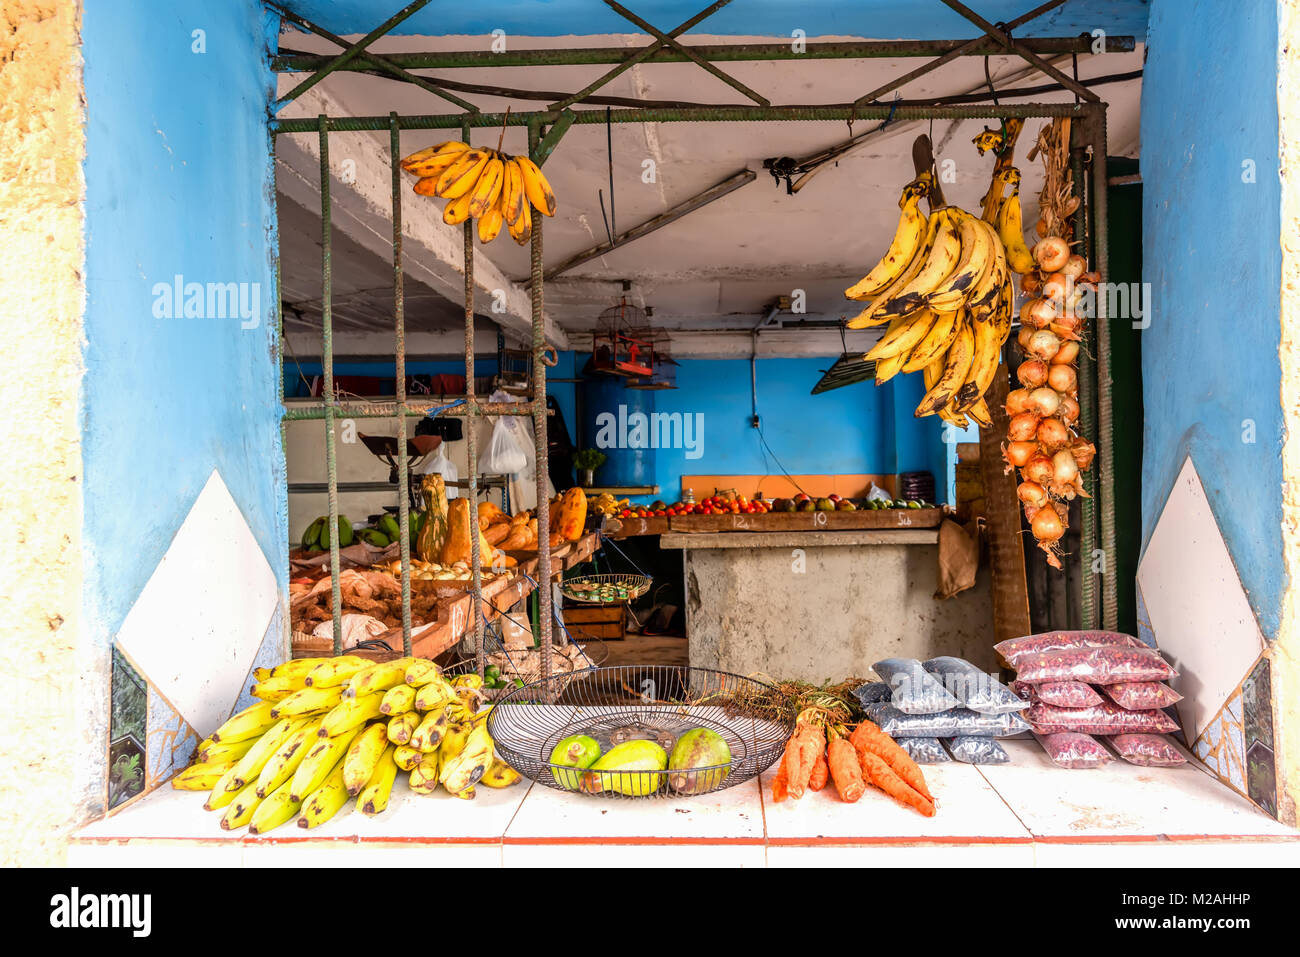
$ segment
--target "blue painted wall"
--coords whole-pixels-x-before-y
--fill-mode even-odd
[[[1276,74],[1278,34],[1275,4],[1265,0],[1229,5],[1215,0],[1155,0],[1152,6],[1141,120],[1145,280],[1152,284],[1151,325],[1142,334],[1143,392],[1145,419],[1142,488],[1143,541],[1145,548],[1185,456],[1191,454],[1265,635],[1276,635],[1286,576],[1281,554],[1282,422],[1279,393],[1280,200]],[[1254,422],[1255,442],[1243,442],[1244,421]],[[1255,182],[1243,182],[1243,162],[1253,162]],[[1116,428],[1125,427],[1121,409]]]
[[[218,469],[283,586],[287,568],[287,532],[276,349],[272,167],[265,114],[273,84],[266,53],[274,33],[255,0],[133,0],[129,3],[86,3],[83,24],[87,113],[86,202],[86,338],[82,409],[86,620],[97,645],[107,644],[160,559],[213,469]],[[187,283],[243,283],[248,307],[256,290],[259,308],[249,318],[164,318],[155,314],[155,283],[171,284],[178,273]],[[194,30],[202,30],[206,53],[195,52]]]
[[[747,0],[728,5],[690,32],[707,34],[789,36],[799,28],[809,37],[839,35],[879,38],[963,38],[978,35],[976,26],[934,0],[821,0],[814,4],[777,0]],[[559,36],[641,32],[599,0],[482,0],[472,4],[432,3],[397,28],[396,33],[438,35],[486,35],[499,28],[509,35]],[[1066,5],[1029,23],[1019,33],[1037,36],[1070,36],[1100,28],[1116,34],[1143,35],[1146,26],[1147,0],[1071,0]],[[365,34],[390,17],[402,4],[384,0],[286,0],[287,7],[338,34]],[[706,4],[691,0],[658,0],[632,9],[660,29],[668,30],[696,15]],[[985,0],[973,6],[989,22],[1010,21],[1035,6],[1019,0]]]

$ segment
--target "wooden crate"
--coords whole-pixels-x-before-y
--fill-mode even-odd
[[[622,604],[617,605],[579,606],[567,607],[563,609],[563,619],[573,639],[579,642],[587,638],[599,638],[605,640],[622,640],[626,637],[625,620],[625,610]]]

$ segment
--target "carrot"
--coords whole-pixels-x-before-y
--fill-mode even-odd
[[[893,739],[883,732],[874,723],[864,720],[851,734],[849,740],[861,758],[864,753],[871,753],[882,760],[912,789],[932,802],[934,798],[929,791],[920,768],[915,762]]]
[[[782,768],[785,772],[786,778],[785,785],[787,795],[799,800],[803,795],[804,787],[802,773],[802,752],[799,726],[787,742],[782,762]]]
[[[817,757],[813,767],[808,786],[810,790],[819,791],[826,786],[829,776],[829,768],[827,760],[827,754],[824,749]]]
[[[818,756],[824,752],[825,738],[823,731],[801,715],[801,719],[796,721],[796,729],[787,745],[786,754],[790,755],[792,745],[797,755],[797,763],[793,760],[789,768],[789,786],[791,795],[798,800],[809,786]]]
[[[783,757],[776,775],[772,782],[772,796],[775,803],[780,803],[789,797],[788,786],[788,770],[785,758]]]
[[[932,817],[935,813],[935,807],[932,800],[914,790],[880,757],[869,751],[858,752],[863,774],[871,784],[897,800],[915,809],[925,816]]]
[[[830,741],[828,748],[828,760],[829,770],[841,799],[847,803],[854,803],[862,796],[866,788],[857,753],[851,744],[844,738],[837,736]]]

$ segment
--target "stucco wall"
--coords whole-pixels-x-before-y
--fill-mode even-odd
[[[7,0],[0,10],[0,223],[0,336],[5,345],[7,372],[0,380],[0,446],[6,457],[0,476],[0,526],[11,545],[0,568],[0,697],[5,703],[0,739],[0,867],[62,863],[62,839],[74,811],[68,785],[77,740],[76,659],[79,619],[82,464],[77,417],[77,398],[81,374],[83,222],[81,63],[78,47],[78,4],[72,0]]]

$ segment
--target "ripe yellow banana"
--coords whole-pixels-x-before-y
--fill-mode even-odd
[[[472,720],[455,721],[448,726],[444,733],[439,750],[445,761],[458,756],[464,748],[474,727]]]
[[[316,741],[316,733],[321,719],[311,718],[283,741],[277,750],[263,766],[257,778],[257,793],[265,798],[280,787],[284,783],[290,780]]]
[[[519,167],[517,159],[512,157],[505,160],[503,186],[501,198],[502,210],[505,222],[510,225],[514,224],[517,220],[527,199],[525,194],[521,168]]]
[[[484,149],[472,149],[462,153],[453,164],[440,175],[437,184],[437,195],[449,199],[456,199],[466,195],[472,191],[484,169],[492,157],[492,151]]]
[[[424,753],[431,753],[439,748],[446,729],[450,722],[450,714],[447,707],[439,710],[428,713],[412,735],[409,745]]]
[[[981,427],[986,429],[992,428],[993,424],[992,419],[985,397],[981,396],[977,402],[967,411],[967,415]]]
[[[938,382],[926,393],[914,413],[916,417],[922,417],[936,413],[946,406],[965,381],[973,359],[974,344],[973,333],[968,323],[963,326],[946,355],[944,370]]]
[[[324,716],[317,733],[318,737],[334,737],[360,727],[367,721],[378,717],[382,714],[379,709],[383,699],[383,693],[377,692],[360,698],[343,700]]]
[[[340,685],[328,687],[308,687],[294,693],[274,705],[272,712],[277,718],[306,716],[326,712],[340,703],[343,699],[345,688]]]
[[[320,739],[311,747],[291,778],[292,788],[290,794],[297,800],[301,800],[321,786],[321,785],[337,765],[341,774],[342,761],[352,741],[361,732],[359,727],[336,737]]]
[[[495,239],[499,234],[504,223],[504,214],[502,210],[502,198],[499,199],[479,217],[477,229],[479,241],[485,244]]]
[[[914,312],[906,315],[898,326],[891,326],[884,336],[865,354],[864,359],[880,362],[887,358],[898,356],[902,357],[905,363],[915,346],[924,339],[932,327],[936,324],[939,315],[928,308],[922,307]]]
[[[303,800],[298,822],[300,828],[313,828],[331,819],[347,802],[349,796],[344,781],[342,764],[340,763],[319,787]]]
[[[935,239],[939,223],[938,217],[932,214],[927,221],[925,236],[909,264],[890,285],[871,301],[860,314],[847,322],[847,328],[864,328],[884,323],[893,319],[894,315],[883,312],[884,305],[891,300],[894,293],[900,290],[924,267]]]
[[[308,657],[310,658],[291,659],[276,666],[271,671],[269,677],[298,679],[304,681],[307,676],[315,667],[323,662],[332,659],[321,657]],[[265,677],[259,677],[258,680],[265,680]]]
[[[470,205],[473,199],[473,193],[468,193],[448,202],[443,213],[443,221],[448,225],[458,225],[465,222],[469,218],[470,212]]]
[[[428,177],[438,175],[457,157],[469,149],[469,145],[460,141],[446,141],[418,151],[401,160],[399,164],[403,170],[418,177]]]
[[[925,302],[927,296],[953,272],[961,253],[961,243],[956,226],[957,212],[951,207],[946,207],[931,215],[939,219],[934,240],[924,264],[901,289],[897,290],[881,307],[881,311],[888,315],[896,315],[910,312]]]
[[[941,419],[958,429],[964,431],[969,428],[969,422],[965,416],[957,413],[950,403],[943,408],[939,410],[938,414]]]
[[[1036,263],[1024,240],[1021,206],[1019,196],[1019,186],[1020,176],[1018,170],[1011,168],[1004,174],[1008,183],[1011,187],[1011,192],[1000,204],[997,213],[997,232],[1005,249],[1008,264],[1013,271],[1023,275],[1036,269]]]
[[[441,710],[449,703],[456,700],[455,692],[447,682],[439,677],[418,689],[414,702],[414,706],[417,711],[428,711]]]
[[[345,692],[345,697],[353,698],[387,690],[404,682],[405,670],[415,659],[411,658],[401,658],[392,661],[376,663],[352,676]]]
[[[290,782],[286,781],[265,797],[254,812],[249,825],[249,833],[255,835],[267,833],[291,820],[299,813],[301,802],[294,799],[290,794],[291,786]]]
[[[439,781],[449,792],[456,794],[474,786],[481,779],[494,758],[493,744],[485,727],[479,727],[472,732],[463,751],[449,761],[445,761],[439,773]]]
[[[285,718],[270,730],[236,763],[233,776],[227,783],[228,789],[241,789],[251,782],[256,782],[262,769],[275,754],[295,732],[308,723],[310,719],[300,718]]]
[[[211,736],[211,741],[219,743],[232,743],[259,737],[277,722],[278,716],[272,715],[273,703],[261,701],[228,719]]]
[[[196,763],[216,764],[237,762],[257,742],[258,738],[249,738],[242,741],[226,743],[206,742],[199,747],[196,753]]]
[[[172,785],[174,789],[199,791],[210,790],[234,767],[233,761],[224,763],[197,763],[189,766],[171,779]]]
[[[262,800],[256,793],[255,782],[247,785],[235,794],[220,822],[220,826],[225,830],[233,830],[248,824]]]
[[[926,218],[919,208],[922,192],[910,189],[904,191],[902,211],[895,234],[885,255],[865,277],[845,292],[847,299],[861,301],[868,300],[880,294],[897,278],[912,260],[924,238],[926,230]]]
[[[996,302],[1001,293],[1001,288],[1010,275],[1007,265],[1004,247],[993,226],[982,220],[975,220],[989,238],[992,248],[992,258],[984,273],[977,281],[966,304],[973,310],[987,308]]]
[[[511,786],[521,780],[521,775],[499,758],[495,758],[483,775],[479,783],[492,788],[503,788]]]
[[[509,224],[508,231],[517,244],[524,245],[529,241],[532,231],[530,204],[526,202],[522,205],[519,216],[514,223]]]
[[[404,684],[400,684],[388,689],[385,693],[380,706],[381,713],[395,717],[413,710],[417,692],[414,687]]]
[[[408,785],[413,792],[420,794],[431,794],[438,786],[442,760],[441,755],[437,751],[423,755],[421,760],[411,768],[408,779]]]
[[[271,677],[264,681],[256,682],[250,687],[250,693],[255,697],[263,701],[278,702],[296,691],[303,689],[305,685],[302,679],[277,678]]]
[[[501,192],[504,173],[504,165],[500,156],[494,155],[485,166],[472,192],[470,207],[470,216],[477,219],[494,206]]]
[[[217,781],[204,805],[205,809],[211,811],[223,808],[230,804],[239,790],[229,790],[226,786],[233,777],[235,768],[233,764],[230,769]]]
[[[962,309],[952,311],[940,312],[923,339],[912,348],[901,371],[905,373],[911,373],[923,370],[945,354],[961,328],[961,317]]]
[[[405,671],[405,683],[417,688],[428,684],[441,676],[441,671],[433,661],[425,659],[417,659],[408,665]]]
[[[399,745],[405,745],[409,743],[411,736],[422,720],[422,715],[412,710],[403,713],[389,720],[386,731],[389,742]]]
[[[261,667],[253,669],[253,675],[254,681],[260,682],[272,677],[272,669]]]
[[[928,294],[925,301],[934,309],[952,310],[967,301],[980,279],[985,276],[994,257],[993,243],[981,220],[963,211],[959,211],[955,214],[958,220],[959,258],[951,273]]]
[[[343,686],[354,674],[373,664],[369,660],[356,656],[343,656],[336,658],[327,659],[319,663],[308,672],[304,683],[309,687],[321,689]]]
[[[380,814],[388,805],[398,769],[394,760],[395,746],[389,745],[381,756],[371,776],[358,796],[357,805],[363,814],[370,816]]]
[[[366,786],[381,758],[390,746],[387,737],[387,726],[383,723],[374,723],[365,728],[352,742],[344,758],[343,764],[345,785],[349,794],[355,796]]]
[[[429,756],[412,747],[405,745],[395,745],[394,760],[399,769],[405,771],[412,771]]]
[[[545,177],[539,167],[527,157],[520,156],[515,158],[521,172],[525,193],[531,204],[546,216],[553,216],[556,209],[556,202],[555,197]]]

